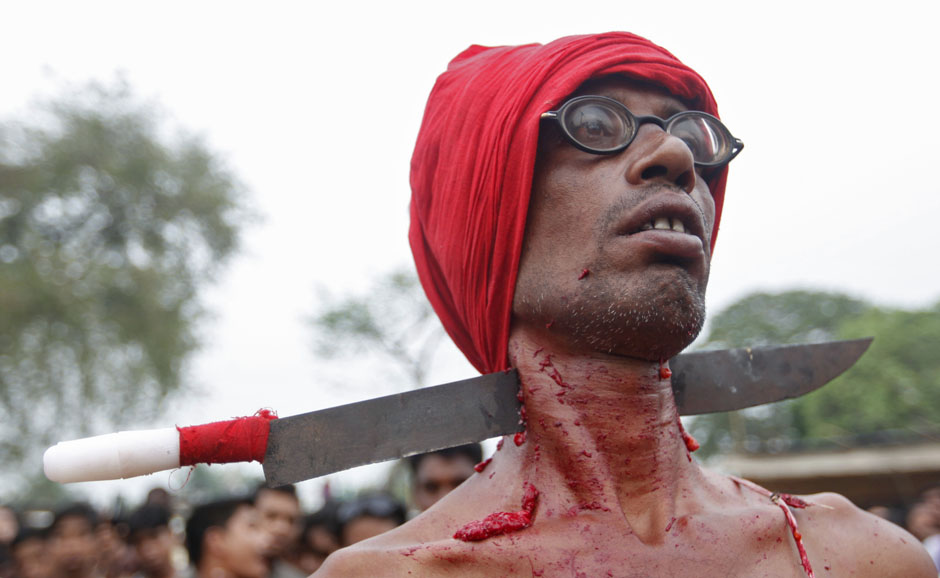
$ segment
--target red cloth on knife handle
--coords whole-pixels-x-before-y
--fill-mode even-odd
[[[180,435],[180,466],[187,466],[199,463],[228,463],[248,461],[262,462],[266,451],[270,425],[270,421],[278,417],[272,410],[262,409],[253,416],[189,427],[176,427]]]

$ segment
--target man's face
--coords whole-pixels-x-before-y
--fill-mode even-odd
[[[147,574],[158,575],[172,567],[172,551],[177,543],[168,526],[157,526],[159,527],[138,530],[135,534],[132,541],[135,548],[141,569]]]
[[[13,548],[13,555],[18,574],[22,578],[46,578],[51,575],[50,560],[46,553],[46,543],[41,537],[33,537],[16,544]]]
[[[459,455],[448,457],[432,454],[423,457],[419,463],[415,476],[415,484],[413,494],[415,505],[423,512],[474,474],[474,464],[467,456]]]
[[[300,506],[298,500],[294,497],[285,493],[271,490],[263,490],[258,494],[255,504],[261,520],[262,527],[268,535],[268,544],[267,555],[271,557],[283,557],[297,541],[301,530],[300,525]]]
[[[643,124],[631,146],[615,155],[595,155],[578,150],[560,137],[556,127],[543,120],[521,263],[513,303],[514,327],[525,326],[571,351],[587,353],[598,352],[652,360],[669,359],[690,343],[700,331],[704,320],[704,296],[710,261],[709,241],[714,223],[714,202],[703,178],[694,168],[691,153],[685,143],[652,124]],[[677,99],[659,89],[621,79],[611,78],[586,84],[578,93],[611,97],[625,104],[636,116],[653,115],[665,118],[687,108]],[[678,220],[686,232],[674,231]]]
[[[215,555],[222,565],[234,576],[241,578],[263,578],[267,576],[269,570],[264,555],[266,540],[265,534],[261,527],[259,516],[255,508],[247,505],[241,507],[229,518],[228,522],[224,528],[214,528],[219,533],[215,539]]]
[[[57,521],[48,541],[49,551],[56,575],[67,576],[84,576],[90,573],[94,568],[97,560],[96,545],[94,530],[88,520],[81,516],[66,516]]]

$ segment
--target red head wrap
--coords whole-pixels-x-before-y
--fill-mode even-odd
[[[717,106],[705,80],[661,47],[630,33],[615,32],[606,34],[565,37],[545,45],[492,47],[472,46],[456,57],[437,81],[430,96],[412,160],[411,181],[412,188],[410,242],[423,288],[450,336],[476,368],[484,373],[506,369],[513,294],[523,241],[538,138],[540,113],[556,108],[587,79],[617,74],[657,84],[692,108],[717,115]],[[717,206],[712,246],[718,231],[726,178],[725,169],[708,182]]]

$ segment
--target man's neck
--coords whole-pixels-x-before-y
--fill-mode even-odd
[[[518,446],[509,438],[502,452],[519,464],[518,474],[541,490],[539,511],[570,515],[585,511],[611,512],[622,516],[633,532],[645,541],[663,535],[663,529],[679,511],[680,490],[700,479],[701,472],[691,460],[682,436],[667,366],[658,363],[626,358],[576,355],[541,344],[523,331],[514,331],[510,347],[511,358],[520,375],[527,423],[524,443]]]

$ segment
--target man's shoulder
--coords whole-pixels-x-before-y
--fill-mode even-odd
[[[394,561],[390,559],[388,550],[381,549],[357,547],[353,545],[339,550],[331,554],[313,576],[317,578],[348,577],[364,577],[379,576],[394,570],[390,566]]]
[[[314,576],[317,578],[394,576],[407,574],[407,570],[413,566],[416,557],[432,546],[427,536],[420,537],[415,534],[410,525],[406,524],[386,533],[339,550],[330,555]]]
[[[850,575],[864,577],[875,577],[936,578],[938,572],[919,541],[903,529],[883,519],[861,510],[845,497],[834,493],[823,493],[804,497],[811,505],[797,514],[801,520],[799,530],[817,574],[824,570],[835,575]]]

